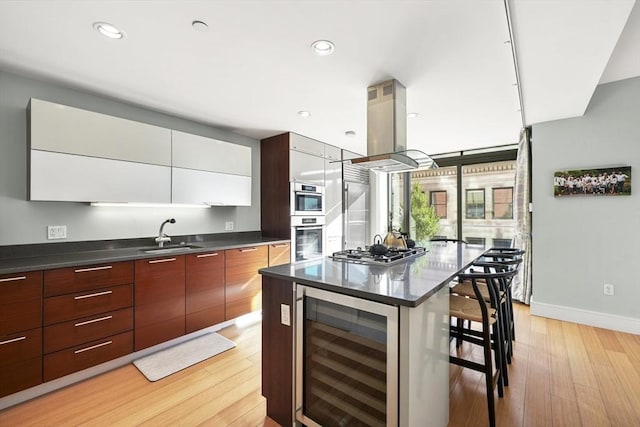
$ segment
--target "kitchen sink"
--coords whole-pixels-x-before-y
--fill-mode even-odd
[[[188,244],[181,244],[179,245],[170,245],[162,247],[158,247],[147,249],[142,249],[141,251],[146,253],[155,254],[166,254],[170,253],[179,252],[192,249],[198,249],[202,247],[200,246]]]

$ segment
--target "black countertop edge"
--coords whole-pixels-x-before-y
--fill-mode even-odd
[[[246,232],[244,233],[224,233],[212,235],[172,236],[172,244],[191,244],[199,246],[169,253],[147,253],[143,250],[158,247],[153,243],[153,238],[137,239],[125,239],[114,241],[76,242],[66,242],[55,250],[48,248],[43,252],[40,247],[35,247],[33,252],[26,251],[24,247],[33,245],[26,245],[15,252],[5,251],[0,253],[0,275],[22,272],[123,261],[158,258],[220,250],[232,249],[245,246],[260,245],[282,242],[287,242],[291,239],[264,237],[258,232]],[[50,245],[54,246],[59,244],[39,244],[34,246]],[[6,256],[8,253],[14,256]]]
[[[363,291],[356,289],[333,285],[321,282],[305,279],[300,279],[287,275],[275,273],[266,269],[260,269],[259,273],[266,276],[288,281],[340,294],[347,295],[367,300],[395,306],[417,307],[429,298],[434,295],[443,288],[448,285],[448,281],[441,283],[419,297],[415,299],[407,299],[397,298],[375,293]]]

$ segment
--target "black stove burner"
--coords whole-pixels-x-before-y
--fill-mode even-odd
[[[388,264],[419,255],[425,252],[427,250],[422,247],[415,247],[410,249],[389,249],[385,255],[372,255],[369,251],[360,248],[356,249],[349,249],[333,253],[331,259],[364,264]]]

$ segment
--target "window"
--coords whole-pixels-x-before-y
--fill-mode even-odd
[[[442,219],[447,218],[447,191],[430,191],[430,204],[435,210],[437,216]]]
[[[486,239],[482,237],[466,237],[465,240],[466,241],[468,245],[472,245],[485,247],[485,243]]]
[[[465,210],[467,219],[485,219],[485,196],[484,189],[466,189],[466,199]]]
[[[493,219],[513,219],[513,187],[506,188],[493,188]]]
[[[493,238],[493,246],[501,248],[502,247],[507,248],[511,247],[512,239],[497,238]]]

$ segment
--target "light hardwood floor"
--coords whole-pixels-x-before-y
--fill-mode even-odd
[[[176,426],[261,426],[272,427],[277,425],[265,416],[265,402],[260,392],[260,325],[256,324],[245,329],[227,328],[220,333],[239,344],[236,348],[155,383],[148,382],[132,364],[0,412],[0,426]],[[498,426],[640,426],[640,336],[633,335],[530,316],[528,306],[516,305],[517,340],[514,359],[509,371],[511,385],[506,388],[504,398],[496,399]],[[450,365],[450,427],[488,425],[486,398],[482,374]],[[481,353],[465,342],[463,350],[473,357],[481,357]]]

